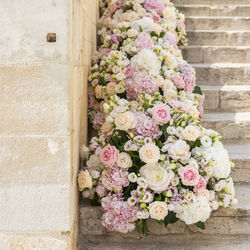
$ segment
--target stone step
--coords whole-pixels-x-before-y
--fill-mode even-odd
[[[196,234],[190,235],[180,234],[182,235],[171,235],[171,237],[167,237],[164,235],[155,237],[155,235],[149,235],[140,239],[129,238],[127,237],[125,238],[121,236],[113,237],[90,235],[83,235],[79,240],[77,249],[80,250],[146,250],[164,250],[168,249],[175,250],[234,250],[249,250],[250,246],[250,237],[246,235],[242,236],[224,236],[222,241],[221,237],[215,236],[205,236]]]
[[[197,84],[200,85],[250,85],[250,64],[246,64],[240,63],[241,64],[223,63],[217,63],[215,64],[192,64],[196,71]]]
[[[232,112],[238,112],[249,111],[250,109],[250,85],[234,85],[230,86],[224,85],[226,86],[201,86],[202,90],[205,95],[205,98],[204,107],[206,111],[212,111],[219,112],[217,111]]]
[[[249,225],[250,221],[250,198],[249,194],[250,190],[250,185],[236,184],[236,196],[239,201],[238,205],[234,207],[226,209],[222,208],[212,214],[211,218],[206,222],[206,229],[202,230],[196,227],[195,225],[187,226],[184,222],[180,221],[167,227],[158,225],[154,220],[150,220],[148,224],[149,224],[150,234],[155,235],[182,234],[189,235],[195,233],[200,233],[200,235],[234,235],[238,234],[243,235],[250,235],[250,229]],[[88,203],[84,202],[80,204],[80,235],[104,235],[111,239],[112,238],[120,237],[125,238],[134,238],[138,239],[139,235],[135,232],[130,233],[123,235],[105,230],[101,223],[102,209],[99,207],[91,207]]]
[[[188,30],[225,30],[229,31],[240,30],[250,30],[250,18],[248,17],[188,17],[186,16],[185,22],[187,31]]]
[[[248,140],[250,139],[250,112],[224,113],[220,112],[218,113],[205,113],[203,119],[202,118],[202,123],[204,127],[212,129],[218,131],[222,136],[225,140],[238,140],[240,141],[241,139]]]
[[[189,46],[187,47],[182,47],[183,56],[185,60],[186,60],[190,63],[250,63],[250,47],[248,46]]]
[[[247,46],[249,45],[250,35],[250,31],[221,31],[201,30],[197,31],[193,30],[187,30],[188,37],[189,41],[189,44],[193,46],[196,45],[218,46]]]
[[[170,1],[176,5],[250,5],[250,0],[172,0]]]
[[[222,16],[245,17],[249,17],[250,15],[250,5],[229,5],[227,6],[221,5],[177,5],[175,7],[182,13],[187,16]]]
[[[243,143],[239,144],[237,141],[233,143],[224,143],[225,148],[228,150],[230,157],[235,164],[235,166],[232,170],[232,174],[233,178],[236,183],[250,183],[250,143]]]

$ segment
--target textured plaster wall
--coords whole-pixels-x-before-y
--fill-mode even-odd
[[[87,95],[86,81],[91,55],[95,48],[97,5],[97,0],[0,0],[0,112],[1,116],[0,123],[0,249],[74,249],[77,236],[77,213],[78,205],[76,179],[79,162],[79,146],[86,139],[87,127],[86,123]],[[46,37],[49,32],[56,32],[57,38],[56,43],[48,43]]]

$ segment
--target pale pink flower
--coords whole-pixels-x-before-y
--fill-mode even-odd
[[[105,146],[99,153],[100,162],[107,167],[112,167],[115,163],[118,157],[119,151],[113,146],[109,145]]]
[[[162,12],[165,7],[164,2],[163,0],[145,0],[144,4],[144,8],[145,7],[147,11],[155,10],[158,15],[162,15]]]
[[[156,123],[161,125],[165,124],[170,121],[171,117],[170,114],[170,110],[169,106],[166,105],[162,103],[158,103],[160,104],[155,104],[153,108],[152,113],[153,119],[154,119]]]
[[[194,186],[198,184],[200,179],[199,171],[193,167],[189,166],[188,166],[181,168],[179,171],[179,173],[181,177],[182,183],[187,186]]]
[[[194,190],[197,192],[201,192],[205,190],[206,189],[207,181],[204,177],[200,177],[200,178],[197,184],[195,185]]]
[[[178,75],[176,74],[173,78],[173,80],[177,88],[183,89],[185,87],[185,83],[183,79]]]
[[[134,71],[135,70],[131,67],[127,67],[127,70],[126,68],[125,73],[126,77],[129,77],[133,75]]]
[[[185,28],[185,24],[183,20],[179,20],[177,25],[179,30],[183,30],[184,32]]]
[[[175,101],[171,101],[170,104],[174,109],[177,109],[182,112],[186,112],[190,110],[188,109],[190,109],[188,105],[183,102],[178,100],[173,100]]]

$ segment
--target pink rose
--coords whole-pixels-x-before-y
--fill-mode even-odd
[[[200,176],[198,170],[190,166],[187,166],[180,169],[179,173],[181,177],[182,183],[187,186],[194,186],[198,184],[200,179]]]
[[[178,109],[179,111],[184,112],[189,111],[189,109],[190,109],[188,105],[181,101],[175,100],[173,101],[171,101],[170,104],[174,109]]]
[[[110,145],[105,146],[99,153],[100,162],[106,166],[107,167],[112,167],[115,163],[118,157],[119,151],[114,147],[109,144]]]
[[[198,180],[198,184],[195,185],[194,190],[197,192],[201,192],[205,190],[206,189],[207,181],[204,177],[200,177],[199,182]]]
[[[181,30],[185,30],[185,22],[184,24],[183,20],[179,20],[178,23],[178,29]]]
[[[153,119],[154,119],[156,123],[161,125],[165,124],[170,121],[171,117],[170,114],[170,110],[169,106],[166,105],[162,103],[160,103],[155,105],[154,106],[152,112]]]
[[[156,15],[158,16],[154,16],[153,18],[154,22],[159,22],[161,18],[159,17],[161,16]]]
[[[126,77],[129,77],[133,75],[134,71],[135,70],[131,67],[128,67],[125,72]]]
[[[185,83],[183,79],[178,75],[176,74],[173,78],[173,80],[177,88],[183,89],[185,87]]]

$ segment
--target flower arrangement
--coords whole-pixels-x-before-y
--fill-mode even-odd
[[[101,15],[98,34],[100,47],[93,58],[93,64],[89,78],[89,118],[93,128],[98,131],[98,135],[92,138],[88,148],[82,145],[81,154],[84,165],[78,176],[79,187],[83,197],[92,199],[93,203],[101,204],[103,211],[102,223],[108,230],[126,233],[135,229],[136,225],[140,234],[147,234],[147,219],[155,219],[160,224],[168,225],[182,219],[188,225],[195,224],[203,229],[212,211],[217,209],[221,206],[226,207],[236,202],[233,182],[230,173],[233,166],[217,132],[200,126],[200,118],[203,112],[202,106],[204,98],[199,87],[195,85],[195,71],[182,57],[181,51],[178,46],[187,44],[183,15],[167,0],[108,0],[100,2]]]

